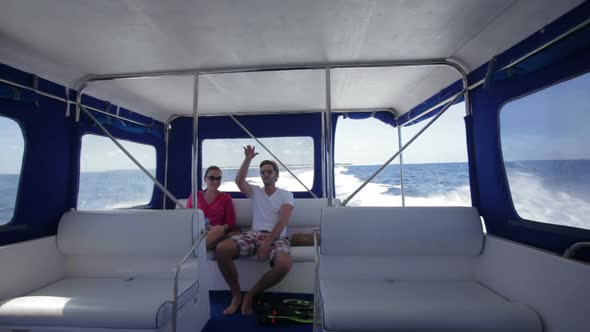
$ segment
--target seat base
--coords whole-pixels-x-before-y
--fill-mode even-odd
[[[0,302],[0,325],[62,327],[140,329],[158,329],[168,324],[171,318],[171,305],[173,285],[173,279],[139,279],[91,278],[69,278],[60,280],[25,296],[10,299]],[[198,290],[198,284],[187,280],[180,280],[179,285],[179,307],[196,297]]]

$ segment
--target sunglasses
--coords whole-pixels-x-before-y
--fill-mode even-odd
[[[207,176],[206,178],[211,181],[221,181],[222,177],[223,176]]]
[[[274,171],[273,169],[269,169],[263,170],[261,168],[260,173],[262,175],[266,174],[265,173],[269,175],[271,175],[275,172]]]

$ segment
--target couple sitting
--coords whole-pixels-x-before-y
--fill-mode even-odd
[[[281,281],[289,271],[292,265],[292,259],[290,255],[290,243],[286,236],[286,227],[294,206],[294,199],[292,193],[275,186],[279,173],[277,164],[269,160],[262,161],[260,165],[260,175],[264,185],[263,188],[249,184],[246,180],[247,173],[252,159],[258,154],[251,145],[244,148],[245,158],[236,177],[236,183],[241,191],[246,197],[251,198],[252,214],[252,230],[241,233],[235,232],[235,213],[230,195],[218,191],[221,179],[221,171],[217,166],[209,167],[205,174],[207,189],[203,192],[198,193],[198,208],[204,211],[206,217],[211,224],[206,227],[210,230],[207,239],[207,249],[215,249],[215,255],[219,269],[232,292],[232,300],[230,305],[224,310],[224,314],[235,314],[240,308],[242,314],[248,315],[253,313],[253,306],[254,297]],[[262,276],[252,289],[242,296],[240,288],[237,270],[233,261],[236,257],[256,255],[259,260],[269,261],[271,269]],[[190,197],[188,207],[192,207]]]

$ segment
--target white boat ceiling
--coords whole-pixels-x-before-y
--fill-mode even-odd
[[[137,0],[122,1],[34,0],[4,0],[0,5],[0,62],[74,88],[84,75],[208,68],[241,67],[339,62],[394,61],[415,59],[452,59],[471,71],[580,4],[584,0],[465,0],[393,1],[245,0],[181,1]],[[242,113],[277,111],[307,111],[325,108],[325,74],[323,70],[297,70],[299,71],[242,73],[203,75],[200,79],[199,114]],[[400,115],[460,78],[455,70],[444,67],[336,69],[332,73],[332,108],[337,109],[391,107]],[[162,121],[175,114],[192,114],[193,78],[181,76],[91,83],[87,93]]]

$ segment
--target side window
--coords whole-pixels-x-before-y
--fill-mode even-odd
[[[471,198],[465,124],[464,120],[465,114],[465,103],[459,103],[451,107],[403,152],[406,206],[471,206]],[[407,142],[427,124],[429,118],[417,124],[402,128],[402,143]]]
[[[444,114],[416,140],[403,151],[403,188],[405,199],[405,206],[471,206],[464,117],[464,103],[453,106]],[[398,130],[375,119],[371,118],[362,120],[338,119],[335,144],[335,184],[337,197],[344,200],[353,192],[399,149]],[[388,166],[347,204],[351,206],[402,206],[402,184],[400,178],[400,163],[398,157]],[[402,144],[409,141],[429,120],[425,120],[417,124],[401,128]]]
[[[14,213],[20,180],[24,149],[24,139],[22,131],[18,123],[11,119],[0,116],[0,226],[8,223],[12,220]]]
[[[109,138],[97,135],[87,134],[82,137],[79,191],[77,207],[80,210],[100,210],[135,207],[148,204],[152,197],[154,184]],[[156,166],[156,151],[153,146],[120,140],[118,141],[147,169],[154,175]]]
[[[239,190],[234,181],[244,157],[243,147],[247,145],[253,145],[259,154],[251,163],[247,178],[250,183],[261,186],[263,185],[259,173],[259,167],[260,162],[267,159],[277,161],[252,139],[205,139],[202,144],[203,176],[207,166],[216,165],[222,169],[222,181],[220,191],[235,192]],[[314,146],[312,137],[275,137],[273,138],[259,138],[259,140],[291,170],[303,183],[307,188],[311,189],[313,185],[314,171]],[[279,164],[279,178],[276,186],[291,191],[308,191]]]
[[[515,210],[521,218],[538,222],[590,229],[590,163],[590,132],[587,127],[590,119],[590,73],[576,78],[560,83],[507,103],[500,111],[501,146],[508,183]]]
[[[397,129],[374,118],[361,119],[338,118],[335,136],[334,159],[334,180],[336,197],[342,201],[349,197],[352,193],[398,150],[398,134]],[[399,159],[396,159],[364,188],[353,197],[347,206],[401,206],[400,172]]]

